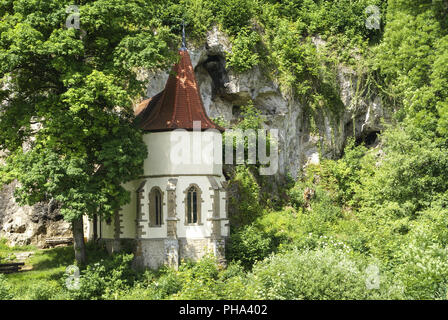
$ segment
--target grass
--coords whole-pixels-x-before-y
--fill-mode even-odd
[[[29,251],[33,251],[33,252],[38,249],[34,246],[30,245],[20,246],[8,246],[7,241],[7,239],[0,239],[0,263],[5,263],[14,261],[16,258],[15,253],[20,252]]]
[[[12,247],[8,246],[8,243],[6,239],[0,239],[0,263],[5,263],[12,262],[16,260],[16,255],[14,254],[18,252],[29,251],[35,251],[36,247],[30,245],[24,246],[16,246]]]
[[[8,246],[7,241],[7,239],[0,239],[0,252],[7,251],[5,252],[18,251],[31,251],[36,250],[36,247],[32,245],[18,246]]]
[[[0,239],[0,257],[11,257],[6,261],[13,261],[14,252],[27,251],[33,252],[33,255],[25,261],[25,268],[32,268],[31,270],[5,275],[8,284],[12,287],[15,299],[25,300],[32,299],[65,299],[68,297],[61,295],[64,290],[61,290],[64,283],[64,274],[68,266],[75,264],[73,246],[60,247],[49,249],[39,249],[33,246],[23,246],[9,247],[4,239]],[[90,243],[86,244],[87,254],[88,263],[94,263],[108,256],[104,248],[101,248]]]

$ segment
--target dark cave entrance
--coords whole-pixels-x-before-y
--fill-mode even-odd
[[[356,139],[356,145],[360,145],[363,144],[367,147],[371,147],[375,146],[378,142],[378,138],[381,132],[379,131],[372,131],[365,134],[364,134]]]
[[[225,58],[219,55],[208,55],[206,60],[201,64],[205,68],[212,79],[213,84],[212,88],[212,92],[213,96],[224,93],[225,85],[229,80],[228,77],[225,66]]]

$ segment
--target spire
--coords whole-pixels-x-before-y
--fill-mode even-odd
[[[187,48],[186,49],[186,44],[185,27],[185,23],[183,19],[182,24],[182,45],[181,50],[186,50]]]
[[[174,65],[168,79],[164,90],[155,96],[142,102],[136,109],[137,123],[140,128],[147,132],[168,131],[179,129],[194,130],[194,121],[200,121],[201,125],[201,130],[212,129],[216,129],[222,132],[225,130],[214,123],[207,115],[201,97],[188,50],[185,48],[179,50],[180,59],[178,63]]]
[[[225,129],[214,123],[208,116],[205,110],[199,90],[199,88],[189,54],[186,47],[185,32],[185,22],[182,20],[182,46],[179,50],[180,60],[173,67],[163,91],[151,98],[141,102],[135,111],[138,126],[142,129],[149,132],[168,131],[179,129],[194,130],[193,123],[200,120],[201,126],[201,130],[212,129],[216,129],[223,132]]]

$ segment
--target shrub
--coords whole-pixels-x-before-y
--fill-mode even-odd
[[[423,213],[421,218],[417,221],[413,222],[411,231],[406,236],[407,241],[403,241],[400,247],[394,251],[394,271],[397,277],[404,285],[407,298],[412,299],[448,299],[448,249],[446,246],[447,209],[438,208],[437,212],[434,209]]]
[[[402,263],[398,264],[395,270],[396,277],[404,284],[406,297],[409,299],[448,299],[448,248],[443,248],[436,244],[429,246],[422,246],[415,243],[411,243],[398,252]]]
[[[157,290],[157,296],[161,298],[165,298],[166,297],[174,294],[178,292],[182,289],[183,285],[182,279],[181,279],[176,271],[170,268],[163,268],[163,275],[154,283]]]
[[[240,261],[231,261],[227,268],[219,274],[219,280],[221,284],[221,296],[223,299],[234,300],[252,299],[253,296],[252,293],[247,290],[247,271],[242,265]]]
[[[259,56],[256,50],[256,46],[260,39],[257,33],[246,28],[243,28],[238,34],[235,38],[232,43],[232,51],[227,58],[227,62],[228,66],[232,68],[238,72],[244,72],[251,69],[259,63]]]
[[[330,248],[330,247],[313,250],[295,250],[282,254],[278,254],[262,262],[256,264],[250,277],[250,285],[258,298],[263,299],[349,299],[360,299],[401,298],[400,287],[392,285],[388,277],[381,277],[380,289],[368,290],[366,286],[367,273],[364,264],[353,258],[345,250]]]
[[[292,208],[287,208],[281,211],[268,212],[254,222],[257,227],[257,233],[261,235],[265,238],[270,239],[274,248],[281,247],[303,239],[305,234],[305,231],[302,224],[304,216],[300,211],[298,212]]]
[[[209,29],[213,19],[214,3],[208,0],[181,0],[178,9],[183,13],[183,17],[185,17],[187,25],[187,30],[189,38],[198,39],[204,36]]]
[[[123,300],[153,300],[160,299],[160,296],[157,290],[154,286],[147,286],[141,283],[138,282],[128,289],[124,290],[122,290],[118,296],[118,299]]]
[[[0,300],[8,300],[13,299],[13,296],[12,291],[10,286],[7,282],[6,277],[2,274],[0,274]]]
[[[55,281],[37,281],[39,282],[32,283],[30,287],[28,287],[26,294],[26,299],[37,300],[48,300],[59,299],[61,296],[61,292],[62,290],[59,284]]]
[[[117,292],[124,289],[135,281],[136,273],[131,268],[131,263],[133,258],[132,254],[121,254],[116,254],[105,260],[87,266],[80,278],[80,286],[79,290],[75,289],[69,291],[71,298],[82,300],[93,299],[116,298],[118,297]]]
[[[362,183],[362,188],[357,196],[363,207],[374,214],[381,214],[394,219],[404,217],[415,218],[417,213],[429,207],[434,201],[448,190],[448,186],[446,182],[448,178],[448,151],[446,147],[428,137],[426,133],[416,127],[408,126],[409,127],[392,129],[384,132],[384,157],[377,167],[373,175],[365,177]]]
[[[191,262],[182,264],[179,269],[179,277],[183,283],[182,290],[172,297],[176,299],[193,300],[214,299],[218,299],[222,298],[222,284],[218,279],[219,271],[216,258],[208,254],[197,262],[193,263]]]
[[[360,183],[363,171],[367,168],[365,165],[368,160],[365,156],[367,151],[366,147],[362,145],[356,146],[354,139],[350,139],[347,144],[344,150],[344,156],[340,159],[336,161],[332,160],[324,160],[322,163],[321,176],[323,185],[333,193],[335,199],[340,205],[345,204],[351,204],[354,195]]]
[[[255,262],[262,260],[268,256],[274,249],[273,241],[269,235],[251,225],[241,228],[232,234],[231,235],[227,251],[227,257],[229,260],[240,261],[242,266],[249,270]]]
[[[249,168],[241,165],[236,167],[235,175],[229,184],[229,189],[234,193],[234,197],[231,197],[229,205],[232,207],[232,211],[229,216],[232,226],[237,227],[249,224],[262,214],[262,208],[260,202],[260,187]]]
[[[250,0],[223,0],[219,1],[219,5],[218,18],[224,28],[224,29],[228,30],[230,34],[234,34],[238,33],[241,29],[249,24],[254,13],[254,9],[255,5],[254,1]]]

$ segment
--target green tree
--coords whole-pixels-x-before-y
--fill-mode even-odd
[[[139,131],[133,125],[132,101],[143,93],[144,82],[137,77],[141,68],[152,69],[165,66],[172,60],[173,52],[170,45],[174,35],[156,19],[158,1],[130,0],[115,0],[77,1],[77,8],[67,9],[71,2],[64,0],[29,1],[25,0],[7,0],[0,3],[0,77],[1,81],[0,134],[0,149],[7,150],[7,163],[2,169],[1,182],[6,183],[16,179],[21,183],[15,194],[20,204],[31,204],[53,198],[61,204],[61,212],[66,220],[72,222],[75,241],[75,257],[80,264],[85,263],[85,255],[82,219],[83,215],[106,217],[113,215],[120,207],[129,201],[129,193],[120,185],[139,176],[147,151]],[[80,29],[67,27],[66,20],[72,23],[79,18]]]

